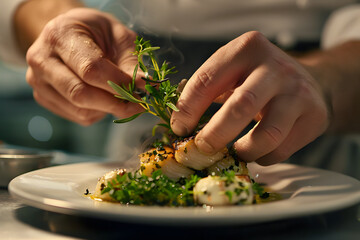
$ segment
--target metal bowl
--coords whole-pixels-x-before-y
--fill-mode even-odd
[[[6,187],[11,180],[17,176],[30,171],[50,166],[53,155],[52,153],[39,151],[16,149],[0,149],[0,187]]]

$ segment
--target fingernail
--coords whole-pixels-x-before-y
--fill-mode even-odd
[[[195,141],[195,143],[200,152],[202,152],[208,154],[213,154],[214,152],[214,148],[206,141],[202,138],[196,138]]]
[[[171,127],[174,133],[180,136],[187,136],[189,133],[189,131],[187,127],[181,122],[177,120],[173,120],[171,123]]]

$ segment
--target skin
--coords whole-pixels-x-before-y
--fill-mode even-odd
[[[360,74],[360,41],[345,43],[330,50],[308,54],[297,59],[290,56],[272,44],[260,32],[248,32],[235,39],[214,53],[193,75],[184,89],[177,105],[180,111],[173,113],[171,121],[173,131],[180,136],[185,136],[192,132],[201,116],[210,104],[217,100],[224,103],[220,110],[212,117],[210,121],[197,135],[195,141],[198,148],[204,153],[211,154],[219,150],[238,135],[254,118],[258,121],[254,128],[235,142],[234,146],[240,159],[249,162],[255,161],[262,165],[269,165],[283,161],[325,132],[353,132],[360,131],[358,123],[360,116],[360,110],[358,106],[360,99],[358,92],[360,88],[359,78]]]
[[[360,110],[357,106],[360,101],[358,91],[360,87],[360,42],[356,41],[345,43],[327,51],[319,51],[295,58],[289,55],[271,43],[259,32],[248,32],[231,41],[216,52],[196,71],[187,84],[177,104],[180,111],[173,113],[171,120],[173,131],[180,136],[190,135],[201,116],[213,101],[224,103],[220,110],[212,117],[210,121],[196,136],[197,147],[204,153],[213,153],[221,149],[232,140],[255,118],[259,123],[244,136],[236,141],[235,147],[240,158],[248,162],[255,161],[263,165],[273,164],[284,160],[325,132],[340,132],[359,131]],[[105,81],[109,80],[127,84],[130,80],[137,59],[130,54],[134,49],[135,33],[125,27],[110,15],[96,10],[81,8],[81,4],[76,1],[30,0],[18,7],[14,20],[20,48],[27,52],[26,56],[29,66],[26,77],[28,82],[34,89],[34,98],[42,105],[58,115],[83,125],[89,125],[101,119],[108,113],[124,118],[142,110],[137,104],[125,103],[113,97],[114,93]]]
[[[82,125],[89,125],[101,119],[108,113],[124,118],[129,117],[141,110],[140,106],[130,103],[122,102],[113,97],[115,93],[106,82],[110,80],[119,84],[123,83],[127,85],[130,81],[137,58],[132,55],[136,34],[127,28],[110,15],[96,10],[85,8],[76,8],[80,6],[76,1],[34,0],[20,6],[15,16],[15,20],[20,46],[24,49],[29,46],[26,56],[29,67],[26,74],[27,82],[34,88],[33,95],[38,103],[58,115]],[[47,16],[37,18],[40,11]],[[30,23],[23,26],[21,22],[27,22],[28,18]],[[142,80],[137,85],[141,88]],[[19,37],[22,32],[25,37]],[[59,8],[57,4],[64,6]]]

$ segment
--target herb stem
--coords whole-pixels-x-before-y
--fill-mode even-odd
[[[145,111],[162,119],[166,123],[166,127],[169,127],[168,131],[170,132],[170,118],[173,111],[179,111],[175,106],[180,94],[176,91],[178,86],[170,84],[170,80],[165,77],[169,74],[175,73],[174,67],[169,67],[168,63],[165,60],[160,67],[155,56],[154,51],[159,49],[159,47],[152,47],[149,41],[144,41],[144,38],[137,37],[135,43],[135,51],[133,54],[137,56],[138,61],[133,72],[132,81],[127,88],[124,84],[120,86],[108,80],[109,85],[117,92],[117,97],[131,102],[140,104]],[[145,77],[140,78],[146,82],[145,84],[146,95],[140,99],[134,97],[135,83],[137,77],[138,67],[144,73]],[[136,114],[131,117],[114,121],[118,123],[123,123],[132,120],[141,115]],[[145,66],[143,56],[149,57],[152,66]],[[156,86],[151,85],[151,83],[156,83]]]

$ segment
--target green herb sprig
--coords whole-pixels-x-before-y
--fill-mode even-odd
[[[167,76],[170,74],[176,73],[175,67],[169,67],[169,64],[165,60],[160,66],[157,61],[154,52],[160,48],[158,47],[152,47],[150,41],[146,41],[142,38],[138,36],[135,42],[135,52],[132,54],[138,57],[138,64],[136,64],[131,81],[127,87],[124,83],[121,86],[109,80],[108,83],[118,94],[114,96],[130,102],[141,104],[145,111],[136,114],[128,118],[122,119],[114,120],[115,123],[123,123],[131,121],[135,119],[144,113],[150,113],[162,119],[164,123],[160,123],[154,126],[153,135],[157,127],[161,126],[167,128],[171,133],[170,120],[172,111],[179,111],[176,105],[176,103],[179,97],[180,93],[176,92],[178,84],[171,84]],[[133,96],[136,92],[135,80],[137,79],[138,69],[139,67],[145,76],[141,78],[145,81],[145,88],[146,92],[141,93],[145,96],[137,97]],[[144,62],[144,57],[149,57],[151,65],[147,66]]]

